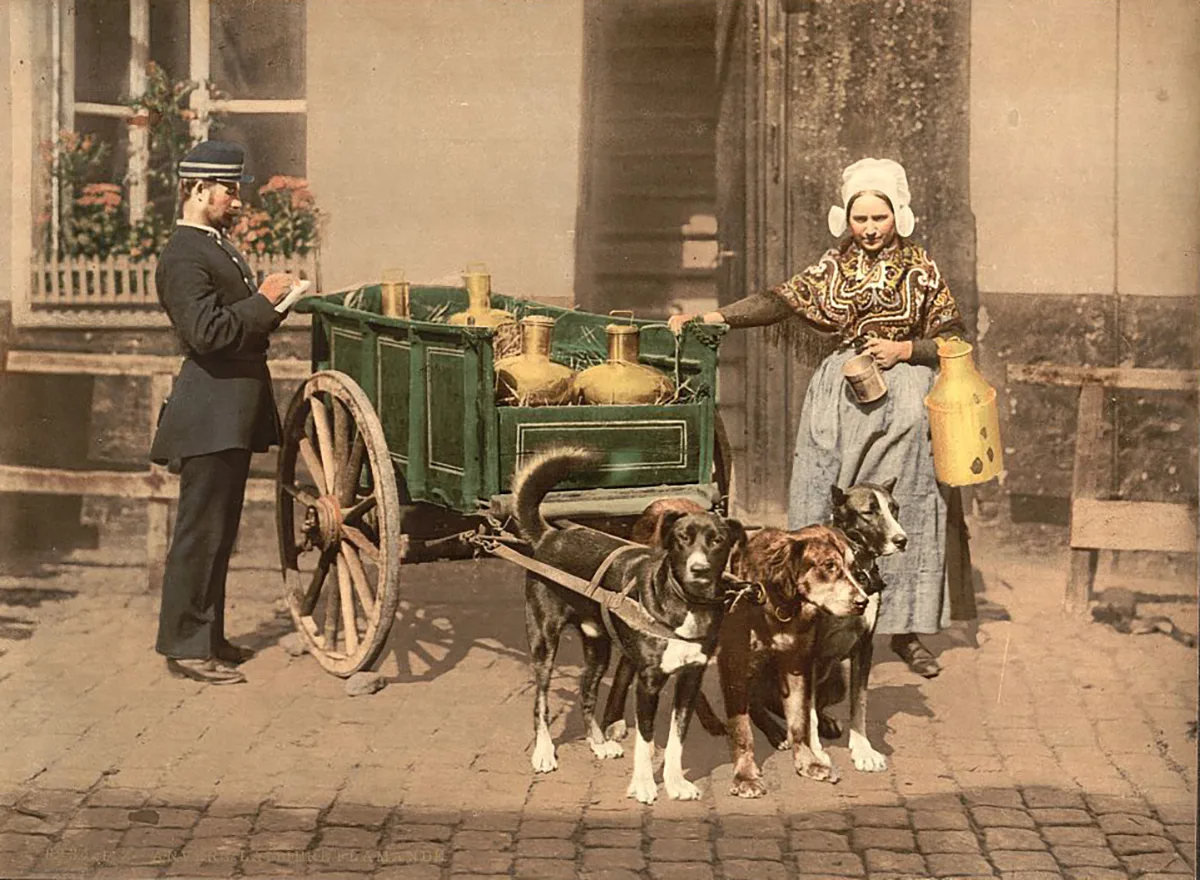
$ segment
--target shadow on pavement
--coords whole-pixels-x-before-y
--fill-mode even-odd
[[[0,612],[11,609],[27,609],[33,611],[48,603],[60,603],[75,596],[76,591],[50,587],[27,586],[21,583],[31,577],[48,577],[53,576],[42,569],[40,574],[21,574],[16,585],[0,584]],[[21,614],[21,615],[0,613],[0,643],[7,641],[24,641],[31,638],[38,624],[38,615]],[[0,644],[0,656],[6,652]]]

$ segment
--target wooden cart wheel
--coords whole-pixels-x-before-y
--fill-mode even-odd
[[[383,647],[396,612],[399,597],[398,580],[403,551],[397,483],[380,422],[363,390],[349,376],[335,370],[313,374],[294,395],[285,418],[277,476],[277,523],[287,604],[298,631],[324,669],[344,677],[372,666]]]

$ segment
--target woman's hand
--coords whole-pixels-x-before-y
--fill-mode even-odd
[[[863,352],[869,354],[880,368],[886,370],[903,361],[908,361],[912,354],[912,341],[896,341],[875,337],[868,337],[862,348]]]
[[[681,333],[684,326],[691,321],[698,318],[704,323],[709,324],[724,323],[724,316],[718,311],[712,311],[702,315],[698,315],[693,313],[684,313],[672,315],[668,318],[668,327],[677,335]]]

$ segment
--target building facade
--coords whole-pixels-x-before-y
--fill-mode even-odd
[[[230,0],[7,0],[0,15],[0,52],[11,74],[0,86],[9,123],[0,130],[0,240],[0,303],[7,303],[18,344],[37,346],[37,333],[71,327],[129,332],[163,323],[153,304],[121,309],[112,303],[54,311],[35,304],[44,215],[58,216],[40,148],[66,127],[112,142],[106,173],[123,187],[130,217],[141,216],[156,200],[146,137],[127,102],[147,87],[146,61],[156,61],[172,80],[201,82],[187,102],[195,129],[246,141],[259,181],[278,175],[306,178],[325,218],[317,267],[325,291],[369,279],[398,266],[418,282],[453,279],[468,262],[486,262],[500,291],[600,311],[630,307],[647,316],[711,305],[728,286],[718,245],[720,164],[716,140],[728,60],[717,0],[532,0],[341,0],[337,3]],[[1031,363],[1195,369],[1200,229],[1200,10],[1190,0],[978,0],[969,4],[946,0],[933,13],[966,22],[942,69],[929,74],[959,82],[962,106],[951,108],[963,162],[952,169],[963,208],[955,230],[974,224],[961,253],[978,318],[980,364],[1002,392],[1009,471],[1003,491],[1023,503],[1070,494],[1075,390],[1009,383],[1008,366]],[[1194,394],[1112,394],[1114,492],[1195,503],[1196,434]],[[789,450],[806,378],[770,340],[754,338],[731,347],[723,395],[737,460],[760,448],[764,430],[783,436]],[[911,5],[755,0],[789,38],[767,49],[794,72],[837,64],[837,40],[811,39],[825,24],[869,6],[876,20],[902,24],[918,14]],[[781,513],[783,479],[740,485],[741,507],[766,520]],[[787,405],[776,414],[743,367],[756,356],[763,375],[784,364]],[[824,213],[835,194],[832,181],[804,183],[816,195],[787,203],[791,218]],[[804,247],[783,256],[763,280],[802,268]],[[844,35],[863,53],[885,29]],[[926,215],[917,235],[948,220]]]

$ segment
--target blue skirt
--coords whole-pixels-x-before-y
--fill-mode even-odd
[[[810,524],[827,522],[832,512],[831,487],[847,488],[858,482],[882,483],[894,477],[897,481],[893,493],[900,507],[898,518],[909,538],[906,550],[878,561],[885,583],[876,632],[933,634],[950,622],[946,569],[947,498],[936,480],[924,398],[931,389],[936,374],[930,367],[901,363],[883,373],[889,391],[882,399],[866,405],[857,403],[843,377],[842,365],[855,354],[854,350],[834,352],[821,363],[809,383],[796,440],[789,495],[789,528],[797,529]]]

